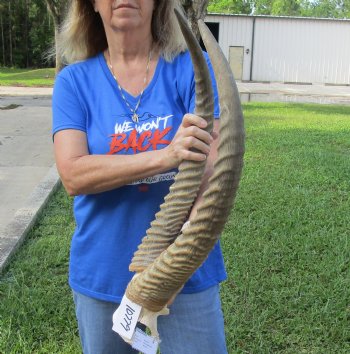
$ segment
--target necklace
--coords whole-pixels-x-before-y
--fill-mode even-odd
[[[107,60],[108,65],[112,74],[112,75],[116,82],[121,96],[123,100],[127,106],[131,111],[132,115],[132,120],[136,123],[140,122],[139,121],[139,116],[137,113],[137,111],[139,107],[141,102],[142,96],[146,87],[150,64],[152,57],[152,46],[151,48],[148,57],[148,59],[146,69],[145,76],[143,80],[143,87],[139,95],[139,99],[134,109],[127,100],[118,81],[115,76],[111,62],[111,59],[109,49],[108,52],[109,64]]]

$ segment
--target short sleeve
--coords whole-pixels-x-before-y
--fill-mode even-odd
[[[52,126],[52,132],[53,136],[58,131],[66,129],[74,129],[86,132],[86,114],[79,100],[76,89],[75,89],[69,72],[66,67],[57,77],[55,81],[52,100],[52,115],[53,119]]]

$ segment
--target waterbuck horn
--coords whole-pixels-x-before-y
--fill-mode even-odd
[[[154,220],[151,224],[151,228],[147,230],[146,235],[135,254],[129,267],[130,271],[141,272],[159,256],[174,240],[179,235],[181,228],[188,216],[198,192],[205,166],[205,162],[183,161],[179,167],[179,171],[171,188]],[[185,19],[182,15],[179,21],[188,46],[193,64],[195,76],[195,90],[196,94],[195,103],[195,114],[205,119],[208,124],[206,130],[211,133],[213,126],[213,117],[214,103],[212,87],[209,71],[200,47],[197,41],[189,29]]]
[[[198,209],[197,215],[187,228],[162,252],[143,272],[134,277],[127,287],[126,296],[131,300],[152,312],[159,312],[179,290],[194,272],[205,260],[219,238],[231,209],[238,186],[243,165],[244,145],[244,136],[243,117],[237,88],[229,66],[221,50],[204,23],[200,21],[199,26],[204,43],[211,59],[218,87],[220,102],[220,140],[218,148],[218,158],[214,165],[214,172],[209,181],[209,186],[203,196],[204,200]],[[176,14],[186,39],[190,32],[185,19],[177,12]],[[187,198],[187,190],[182,191],[182,197]]]

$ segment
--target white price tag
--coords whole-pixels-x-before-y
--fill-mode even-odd
[[[131,301],[124,295],[122,301],[120,305],[113,315],[113,325],[112,330],[116,332],[123,337],[128,338],[130,341],[132,337],[139,318],[142,307],[140,305],[136,304]]]
[[[140,329],[136,327],[136,330],[132,339],[132,348],[136,349],[144,354],[156,354],[158,349],[158,344],[159,344],[158,340],[154,337],[148,335]]]

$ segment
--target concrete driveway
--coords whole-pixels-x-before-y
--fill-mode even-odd
[[[0,100],[0,194],[1,198],[0,209],[0,270],[5,264],[8,258],[21,243],[27,231],[32,224],[38,212],[45,202],[52,189],[56,185],[58,178],[54,165],[53,150],[51,136],[51,96],[2,96]]]

